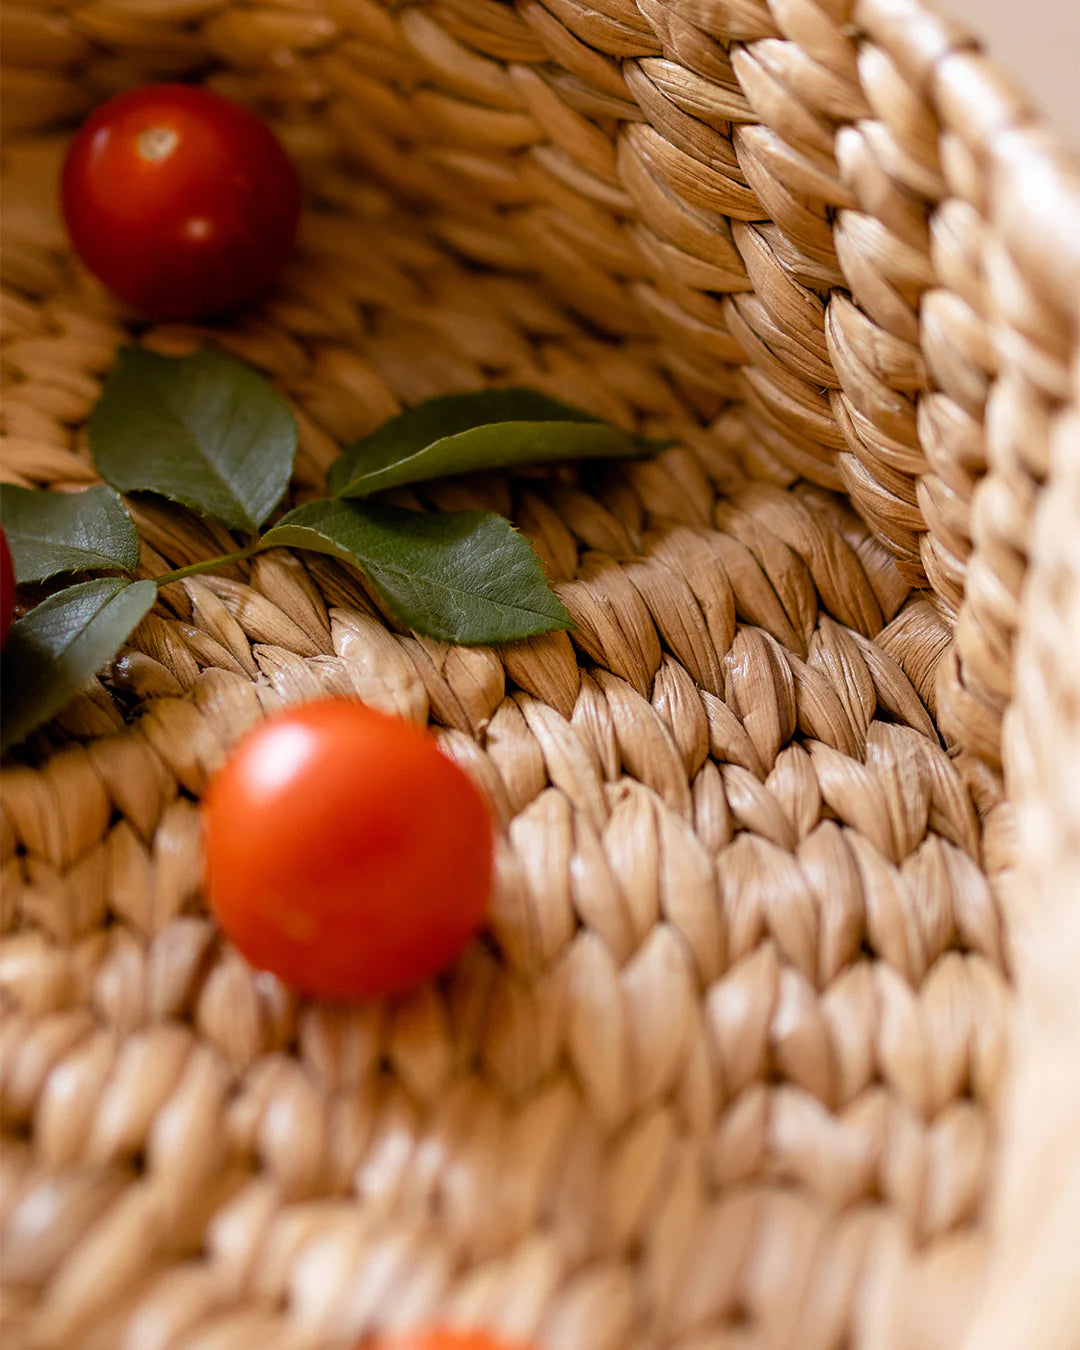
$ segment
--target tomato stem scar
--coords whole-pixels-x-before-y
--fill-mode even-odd
[[[154,126],[140,133],[137,139],[137,148],[141,157],[152,162],[159,162],[167,158],[179,144],[179,135],[173,128],[166,126]]]

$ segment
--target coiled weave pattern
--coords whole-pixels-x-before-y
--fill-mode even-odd
[[[129,327],[68,256],[52,198],[67,124],[119,87],[194,76],[270,115],[302,168],[309,196],[299,256],[277,294],[227,327],[136,329],[154,350],[179,353],[209,339],[261,367],[295,407],[302,435],[293,499],[317,493],[338,446],[420,397],[490,384],[530,384],[679,445],[649,462],[449,481],[394,494],[406,506],[500,509],[533,540],[578,628],[500,650],[448,648],[394,629],[354,573],[331,560],[283,552],[171,586],[114,663],[2,778],[1,1322],[5,1350],[346,1350],[362,1334],[438,1320],[486,1327],[558,1350],[769,1350],[840,1347],[1074,1350],[1068,1236],[1080,1195],[1075,1152],[1080,871],[1075,616],[1080,197],[1072,168],[966,36],[905,0],[435,0],[387,8],[368,0],[98,0],[4,7],[3,480],[70,491],[94,481],[83,424]],[[297,1001],[221,943],[200,897],[198,795],[236,736],[282,703],[343,692],[425,723],[489,794],[501,826],[492,928],[445,979],[399,1004],[345,1010]],[[230,548],[219,527],[147,501],[134,503],[147,577]]]

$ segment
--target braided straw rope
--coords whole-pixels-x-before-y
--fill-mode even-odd
[[[317,492],[338,446],[414,399],[490,383],[527,383],[679,445],[652,462],[443,482],[395,495],[403,504],[502,510],[535,542],[578,630],[497,650],[450,648],[396,630],[344,565],[281,551],[169,587],[118,658],[3,777],[0,1116],[4,1350],[343,1350],[365,1332],[439,1321],[482,1325],[559,1350],[1075,1349],[1080,1317],[1077,980],[1080,975],[1080,740],[1075,669],[1079,385],[1069,383],[1080,314],[1080,201],[1073,170],[966,35],[904,0],[441,0],[384,8],[373,0],[55,0],[4,5],[3,479],[69,491],[94,481],[83,424],[126,330],[121,315],[68,257],[52,199],[66,125],[115,90],[152,79],[196,76],[270,115],[302,168],[310,195],[299,258],[276,295],[226,328],[152,327],[143,341],[179,353],[208,337],[265,370],[295,407],[302,435],[293,499]],[[297,1001],[222,945],[201,901],[197,796],[237,735],[282,703],[346,692],[436,728],[441,746],[483,784],[501,823],[492,929],[445,979],[394,1005],[339,1009]],[[220,529],[169,507],[137,504],[146,576],[228,549]]]

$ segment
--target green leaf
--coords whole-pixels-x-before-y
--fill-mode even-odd
[[[332,466],[328,477],[331,490],[344,497],[365,496],[383,489],[438,477],[512,465],[560,460],[634,455],[649,452],[653,446],[570,405],[528,389],[497,389],[433,399],[410,408],[344,450]]]
[[[120,578],[103,578],[80,583],[50,596],[12,626],[4,649],[2,667],[2,749],[18,743],[65,707],[74,695],[110,660],[155,602],[157,589],[152,581],[128,582]]]
[[[206,348],[183,358],[172,358],[135,348],[123,348],[89,422],[90,448],[101,474],[120,491],[154,491],[244,533],[256,530],[279,502],[289,482],[297,443],[296,422],[289,408],[258,374],[238,361]]]
[[[533,547],[498,514],[479,511],[426,514],[379,503],[332,499],[311,502],[289,513],[263,537],[263,544],[299,547],[337,556],[359,567],[392,613],[410,628],[431,638],[463,644],[495,644],[567,627],[571,619],[547,582]]]
[[[101,486],[70,494],[30,490],[7,484],[0,487],[0,517],[12,554],[17,583],[22,584],[45,580],[59,573],[92,570],[120,570],[131,573],[138,568],[140,552],[136,527],[119,495],[109,487]]]

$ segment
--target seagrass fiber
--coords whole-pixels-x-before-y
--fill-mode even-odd
[[[570,1350],[1077,1350],[1080,1108],[1080,686],[1078,682],[1080,199],[1075,166],[966,34],[907,0],[242,0],[52,0],[3,6],[2,480],[64,492],[95,482],[84,425],[121,342],[177,354],[209,340],[266,372],[297,413],[301,445],[290,500],[318,495],[340,446],[422,397],[488,385],[527,384],[674,445],[652,460],[442,480],[390,495],[403,506],[500,510],[534,543],[576,629],[498,649],[446,647],[397,628],[344,563],[283,550],[169,586],[111,666],[3,769],[0,827],[0,1338],[9,1350],[350,1350],[363,1336],[440,1322]],[[483,788],[498,820],[496,891],[488,928],[447,975],[402,1001],[345,1008],[298,1000],[224,944],[201,897],[199,795],[237,736],[283,704],[344,693],[425,725]],[[70,257],[55,206],[56,173],[73,122],[118,89],[163,78],[198,79],[266,114],[300,166],[307,196],[298,257],[265,303],[214,327],[132,324]],[[148,499],[133,501],[147,577],[235,548],[224,528]]]

